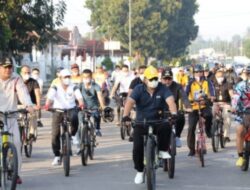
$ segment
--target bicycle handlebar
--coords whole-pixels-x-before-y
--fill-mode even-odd
[[[18,113],[24,113],[29,112],[25,109],[19,109],[15,111],[6,111],[4,112],[0,111],[1,116],[2,115],[6,115],[6,116]]]
[[[167,123],[169,122],[169,119],[161,119],[159,120],[150,120],[138,121],[132,120],[132,122],[131,120],[132,124],[139,125],[145,125],[143,126],[148,125],[153,125],[151,124],[155,125],[159,124],[158,125],[160,124]]]

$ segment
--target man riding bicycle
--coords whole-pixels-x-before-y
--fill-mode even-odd
[[[194,156],[195,154],[195,132],[197,123],[199,119],[198,108],[199,110],[199,105],[194,101],[201,101],[201,109],[202,115],[205,120],[205,130],[208,137],[211,138],[211,129],[213,114],[212,116],[212,111],[210,105],[207,104],[207,102],[206,98],[210,98],[212,101],[214,98],[214,88],[212,83],[206,80],[203,76],[203,69],[201,65],[195,65],[194,70],[194,80],[189,83],[187,87],[186,92],[189,98],[190,102],[194,102],[192,106],[193,112],[189,113],[189,126],[188,130],[187,143],[190,150],[188,156]]]
[[[145,80],[145,84],[141,84],[136,86],[132,93],[129,97],[126,102],[122,121],[126,122],[130,121],[129,114],[134,105],[136,105],[136,121],[153,120],[160,119],[159,111],[163,111],[166,105],[169,107],[170,112],[174,115],[176,115],[177,111],[175,102],[171,92],[166,86],[158,82],[158,73],[157,69],[150,65],[144,72]],[[135,168],[137,172],[134,182],[137,184],[143,183],[143,175],[144,165],[143,161],[144,157],[144,143],[143,136],[147,133],[147,129],[140,126],[135,126],[134,129],[133,153],[133,157]],[[167,151],[169,146],[169,142],[171,131],[171,126],[157,126],[157,130],[159,153],[159,157],[166,159],[171,157]]]
[[[11,60],[6,58],[0,61],[0,111],[4,112],[9,111],[13,111],[17,110],[17,96],[19,100],[26,108],[32,115],[34,112],[33,105],[31,101],[31,99],[26,86],[21,78],[13,74],[13,69],[12,71],[13,66]],[[14,118],[8,118],[8,122],[9,132],[13,134],[14,142],[17,151],[18,159],[18,173],[17,184],[21,184],[22,182],[21,177],[20,179],[21,170],[22,158],[21,151],[21,147],[20,132],[18,126],[17,118],[13,117]]]
[[[169,88],[173,95],[176,103],[178,112],[177,116],[176,127],[176,145],[177,147],[181,147],[182,145],[180,138],[185,124],[185,117],[184,113],[183,104],[184,104],[186,109],[185,110],[190,112],[192,111],[191,106],[191,105],[185,92],[182,85],[174,81],[173,80],[173,73],[171,69],[172,68],[168,68],[164,70],[163,71],[161,77],[162,77],[161,80],[162,84],[164,84]]]
[[[100,106],[103,111],[105,108],[105,107],[104,103],[100,86],[92,80],[92,71],[88,69],[87,69],[83,71],[82,75],[83,79],[83,83],[81,87],[80,87],[84,102],[85,108],[92,110],[96,110],[93,113],[94,118],[95,122],[96,135],[98,136],[102,136],[100,125],[101,121],[101,117],[99,109]]]
[[[78,129],[78,113],[76,107],[76,99],[78,102],[78,104],[80,108],[84,107],[83,103],[83,99],[80,91],[78,87],[71,83],[71,74],[69,70],[65,69],[63,69],[60,73],[60,82],[56,86],[52,86],[49,90],[45,106],[45,108],[47,111],[53,102],[53,108],[64,109],[68,109],[68,118],[71,124],[71,136],[75,136],[76,133]],[[55,157],[52,163],[53,166],[60,165],[60,130],[60,125],[63,119],[63,113],[54,112],[52,116],[52,149],[55,156]]]
[[[224,124],[224,142],[230,142],[230,135],[231,119],[231,115],[229,111],[231,108],[230,103],[231,105],[231,98],[233,95],[233,87],[232,83],[229,83],[225,77],[225,74],[223,69],[218,69],[215,74],[215,78],[212,81],[214,85],[215,91],[215,96],[216,98],[213,105],[213,114],[214,116],[217,111],[218,113],[219,108],[222,108],[222,116],[224,120],[223,122]]]
[[[132,73],[129,72],[129,67],[127,65],[123,65],[121,70],[120,75],[117,79],[112,89],[110,97],[112,98],[115,97],[115,94],[119,87],[119,97],[117,97],[117,111],[118,119],[117,124],[120,124],[120,110],[123,105],[124,107],[122,99],[127,97],[129,89],[129,87],[132,81],[135,77]]]
[[[247,112],[249,118],[250,110],[250,66],[246,66],[248,67],[244,68],[241,74],[242,81],[237,84],[236,85],[235,90],[232,101],[232,108],[233,112]],[[244,161],[243,156],[243,152],[244,136],[242,135],[244,131],[244,122],[242,118],[237,119],[237,120],[239,124],[237,127],[236,134],[236,144],[239,158],[238,159],[236,162],[236,166],[242,167],[241,166],[243,165]]]

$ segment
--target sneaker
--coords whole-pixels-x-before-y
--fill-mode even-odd
[[[22,184],[22,180],[20,176],[17,176],[16,183],[17,184]]]
[[[144,180],[143,177],[143,172],[137,172],[137,173],[134,180],[135,184],[142,184]]]
[[[102,135],[101,131],[100,130],[96,130],[96,136],[97,136],[101,137]]]
[[[128,140],[129,142],[133,142],[133,137],[130,136]]]
[[[228,137],[225,137],[224,140],[225,143],[230,142],[232,140]]]
[[[187,155],[190,156],[195,156],[195,150],[190,150],[189,154]]]
[[[236,166],[241,167],[243,164],[245,160],[243,157],[239,157],[237,161],[236,162]]]
[[[32,141],[36,141],[35,135],[33,134],[29,134],[29,140]]]
[[[171,157],[171,155],[167,152],[169,151],[159,151],[159,158],[166,159],[170,159]]]
[[[181,146],[182,148],[182,143],[179,137],[176,137],[176,147],[180,148]]]
[[[61,165],[61,161],[59,156],[56,156],[53,161],[52,164],[52,166],[57,166]]]
[[[37,126],[39,127],[43,127],[43,125],[41,121],[37,121]]]

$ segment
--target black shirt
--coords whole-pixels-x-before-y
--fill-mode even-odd
[[[129,89],[133,89],[132,90],[138,85],[143,83],[143,81],[139,78],[141,77],[135,77],[137,78],[133,79],[129,87]]]
[[[152,96],[150,94],[147,90],[147,88],[145,84],[140,84],[135,87],[131,95],[130,96],[136,103],[136,120],[139,121],[143,121],[144,119],[149,120],[153,120],[158,119],[160,110],[164,110],[166,103],[166,99],[172,95],[171,91],[164,85],[160,83],[159,83]]]
[[[38,82],[34,79],[31,78],[26,81],[23,82],[26,84],[26,85],[31,98],[32,103],[34,104],[38,103],[37,102],[35,94],[35,89],[38,89],[36,88],[40,89]]]

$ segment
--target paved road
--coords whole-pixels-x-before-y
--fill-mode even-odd
[[[32,158],[23,158],[22,178],[24,182],[18,189],[29,190],[85,190],[89,189],[94,190],[146,190],[145,184],[139,185],[135,185],[133,181],[135,174],[131,154],[132,144],[126,141],[121,140],[119,134],[119,128],[112,124],[105,124],[103,127],[103,137],[98,139],[99,145],[96,151],[95,159],[89,162],[89,166],[82,167],[80,157],[72,157],[71,161],[71,172],[69,177],[64,176],[62,166],[52,167],[51,164],[53,157],[50,145],[50,126],[51,120],[47,112],[43,121],[45,128],[39,128],[39,139],[34,146],[34,150]],[[240,169],[235,167],[235,161],[237,157],[234,146],[235,142],[234,138],[227,148],[215,154],[211,151],[210,141],[208,144],[209,150],[205,158],[206,164],[206,168],[201,168],[196,157],[191,158],[187,156],[188,151],[185,143],[186,139],[184,136],[182,139],[184,143],[183,148],[178,149],[176,172],[174,179],[168,179],[167,174],[160,169],[157,172],[157,190],[196,190],[200,189],[205,190],[250,190],[250,172],[241,172]],[[186,137],[186,128],[183,134]]]

